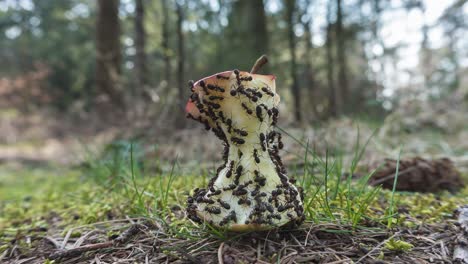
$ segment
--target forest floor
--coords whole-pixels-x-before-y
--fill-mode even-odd
[[[95,145],[89,143],[77,144],[82,151],[80,155],[66,153],[67,145],[59,147],[67,157],[64,162],[34,162],[8,157],[0,166],[0,263],[186,263],[450,263],[460,230],[456,218],[456,210],[468,204],[468,186],[455,192],[441,191],[433,193],[403,192],[367,186],[370,169],[385,158],[398,159],[401,148],[401,159],[417,156],[428,158],[448,157],[453,161],[466,184],[468,173],[466,130],[448,134],[429,129],[390,137],[380,130],[373,132],[382,125],[341,119],[316,128],[285,129],[284,138],[286,147],[282,155],[291,175],[297,179],[297,184],[304,188],[306,221],[301,225],[286,227],[265,232],[231,233],[187,220],[185,209],[187,196],[194,188],[205,186],[213,174],[220,157],[219,145],[210,141],[199,128],[177,132],[172,137],[149,140],[152,144],[140,139],[135,142],[120,140],[106,145],[113,132],[102,132],[107,136],[92,142],[104,142],[93,152]],[[39,158],[44,142],[40,142],[32,147],[28,144],[18,144],[17,149],[5,144],[17,158],[30,151],[27,157]],[[328,153],[328,170],[321,162]],[[359,156],[361,161],[358,167],[353,165]],[[308,146],[315,151],[311,155]]]

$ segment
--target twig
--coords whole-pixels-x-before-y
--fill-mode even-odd
[[[468,263],[468,245],[467,247],[468,241],[468,206],[465,206],[458,209],[458,223],[460,224],[461,234],[458,235],[457,240],[457,244],[454,250],[453,257],[454,262],[457,263]]]
[[[263,66],[268,62],[268,59],[266,55],[262,55],[255,63],[252,68],[250,72],[252,74],[256,74],[261,68]]]
[[[56,259],[70,258],[73,257],[78,256],[86,252],[100,249],[109,248],[113,246],[117,246],[123,244],[127,242],[141,231],[141,228],[143,228],[143,224],[133,224],[126,230],[119,235],[115,240],[106,242],[100,243],[91,244],[83,246],[79,246],[68,250],[60,250],[55,252],[48,257],[53,260]],[[87,237],[92,231],[84,236]],[[82,243],[78,243],[78,245]]]
[[[223,252],[224,242],[222,242],[219,247],[218,250],[218,263],[220,264],[224,264],[223,257]]]
[[[143,225],[139,224],[133,224],[133,225],[119,235],[114,241],[117,244],[123,244],[130,240],[133,237],[139,233],[143,227]]]
[[[81,255],[83,253],[99,249],[108,248],[112,246],[113,246],[113,241],[108,241],[110,242],[99,243],[87,245],[67,250],[61,250],[54,253],[49,256],[50,259],[54,260],[56,259],[69,258]]]
[[[400,234],[400,232],[397,232],[385,240],[380,243],[371,250],[366,254],[359,259],[356,263],[356,264],[359,263],[367,257],[376,250],[380,248],[383,245],[392,239],[396,236]]]

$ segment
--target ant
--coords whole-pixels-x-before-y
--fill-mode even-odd
[[[257,105],[259,106],[256,106],[256,115],[259,120],[261,121],[259,122],[263,122],[262,113],[262,111],[261,106]]]
[[[248,191],[242,186],[239,187],[231,193],[234,194],[232,195],[239,196],[244,195],[248,193]]]
[[[230,178],[232,174],[233,167],[234,161],[231,161],[229,165],[229,169],[226,174],[226,178]]]
[[[286,210],[290,209],[294,207],[292,204],[289,204],[285,205],[279,205],[277,209],[279,211],[277,212],[282,212]]]
[[[238,165],[237,169],[236,170],[236,175],[235,184],[237,185],[239,183],[239,179],[242,174],[243,168],[243,166],[242,165]]]
[[[255,176],[254,181],[259,184],[259,185],[263,187],[264,185],[265,187],[266,182],[266,178],[262,176],[260,176],[258,171],[256,169],[254,172]]]
[[[272,124],[273,126],[276,125],[278,118],[279,112],[277,108],[275,107],[272,108],[273,116],[273,120]]]
[[[230,207],[229,203],[227,203],[223,201],[220,199],[217,200],[220,205],[224,208],[226,209],[230,209]]]
[[[224,98],[225,97],[217,96],[209,96],[209,100],[223,100]]]
[[[278,220],[281,220],[281,215],[277,214],[272,214],[266,217],[270,219],[273,218],[274,218]]]
[[[242,81],[252,81],[252,77],[250,76],[246,77],[243,77],[239,79]]]
[[[223,188],[224,191],[227,191],[235,189],[237,186],[235,184],[231,184],[227,187]]]
[[[240,138],[235,137],[231,137],[231,141],[236,144],[239,145],[244,144],[245,142],[245,140]]]
[[[231,133],[232,125],[232,120],[228,118],[227,120],[226,118],[226,124],[228,127],[228,133]]]
[[[237,218],[236,215],[235,211],[231,211],[228,215],[219,222],[219,225],[222,226],[232,220],[235,221],[236,221]]]
[[[207,85],[208,89],[221,92],[225,92],[225,89],[216,85],[209,84]]]
[[[248,107],[245,103],[240,104],[242,105],[242,106],[249,115],[252,115],[253,113],[254,112],[250,109]]]
[[[274,96],[274,94],[271,90],[266,87],[262,87],[261,90],[267,94],[272,97]]]
[[[265,205],[267,210],[271,213],[275,212],[274,211],[274,209],[272,205],[271,204],[267,204]]]
[[[265,140],[265,135],[264,133],[260,133],[259,137],[260,139],[260,143],[262,147],[262,150],[265,151],[266,151]]]
[[[260,158],[258,157],[258,153],[257,149],[254,149],[254,153],[253,151],[255,161],[256,163],[260,163]]]
[[[259,192],[258,188],[257,188],[251,192],[251,196],[257,196],[257,195]]]
[[[284,146],[282,140],[282,135],[280,133],[276,133],[278,136],[278,147],[279,149],[283,149]]]
[[[195,81],[191,80],[188,82],[189,87],[192,93],[193,91],[194,93],[194,82]]]
[[[208,198],[206,198],[203,196],[199,196],[196,198],[196,202],[201,203],[213,204],[216,203],[212,200]]]
[[[197,93],[192,93],[192,96],[191,94],[190,99],[194,102],[200,103],[199,102],[199,97]]]
[[[207,95],[209,95],[209,91],[208,91],[205,83],[202,79],[199,83],[203,90]]]
[[[222,122],[223,123],[227,122],[226,121],[224,114],[222,111],[221,112],[220,110],[218,115]]]
[[[221,194],[221,190],[217,190],[215,191],[208,195],[211,196],[215,196]]]
[[[234,72],[235,76],[236,74],[237,84],[240,85],[241,85],[241,79],[239,75],[239,73],[240,75],[239,70],[235,69]]]
[[[211,214],[219,214],[221,213],[221,209],[218,207],[212,206],[210,207],[205,207],[205,211],[209,212]]]
[[[240,135],[246,137],[244,136],[248,136],[248,132],[244,130],[240,129],[238,129],[234,128],[233,130]]]
[[[219,109],[221,107],[220,104],[215,103],[211,102],[206,102],[206,104],[214,108],[215,109]]]
[[[250,206],[251,205],[251,201],[245,198],[242,198],[238,200],[238,203],[239,205],[246,204]]]

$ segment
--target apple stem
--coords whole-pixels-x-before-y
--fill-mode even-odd
[[[250,72],[252,74],[256,74],[261,68],[264,65],[268,62],[268,59],[266,55],[262,55],[261,57],[257,59]]]

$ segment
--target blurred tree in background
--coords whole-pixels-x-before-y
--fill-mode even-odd
[[[253,62],[262,54],[268,54],[271,62],[262,72],[277,75],[277,86],[288,110],[284,115],[299,124],[332,117],[363,114],[382,117],[401,97],[416,96],[436,99],[467,88],[466,71],[468,64],[468,40],[463,37],[468,28],[466,0],[448,1],[435,20],[432,0],[163,0],[156,1],[138,0],[65,0],[59,1],[5,0],[0,3],[0,42],[1,106],[14,107],[27,111],[47,108],[70,114],[103,112],[113,114],[99,106],[107,104],[117,110],[145,115],[151,114],[171,123],[180,125],[184,103],[187,95],[187,81],[222,71],[233,69],[249,70]],[[392,40],[399,36],[405,38],[403,29],[390,24],[397,22],[392,17],[403,14],[423,18],[419,23],[416,54],[406,55],[410,43]],[[412,60],[417,62],[414,67],[406,67]]]

